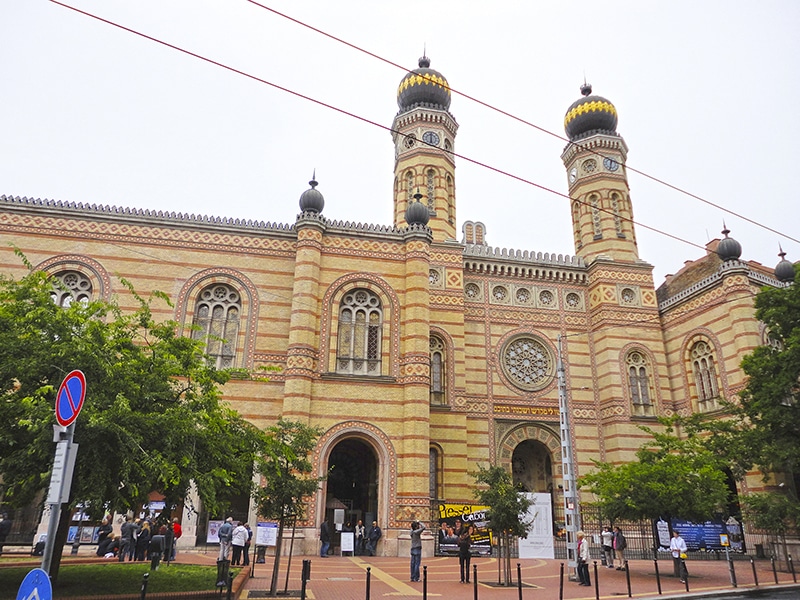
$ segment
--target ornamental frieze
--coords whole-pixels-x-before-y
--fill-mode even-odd
[[[454,401],[453,408],[455,408],[462,412],[478,413],[485,414],[489,412],[489,404],[487,400],[483,399],[480,400],[469,398],[462,396],[457,396]]]
[[[434,295],[432,294],[429,302],[431,306],[449,306],[462,307],[464,303],[463,298],[460,294],[456,296],[439,294]]]
[[[430,259],[432,264],[457,265],[461,266],[462,262],[462,254],[459,250],[458,252],[446,253],[432,250],[430,253]]]

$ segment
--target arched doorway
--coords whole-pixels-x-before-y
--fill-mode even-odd
[[[378,461],[375,452],[371,446],[362,440],[354,438],[347,438],[337,443],[329,454],[327,485],[327,493],[325,501],[325,517],[333,525],[336,508],[344,510],[345,522],[350,521],[354,526],[360,518],[367,525],[377,518],[378,504]]]
[[[539,493],[553,493],[553,471],[551,454],[544,444],[535,440],[525,440],[518,444],[514,449],[512,456],[512,465],[513,483],[520,491]]]

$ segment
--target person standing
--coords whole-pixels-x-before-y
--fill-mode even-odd
[[[218,561],[224,560],[228,560],[231,552],[231,544],[233,528],[232,524],[233,520],[232,517],[228,517],[218,531],[219,542],[220,546]]]
[[[614,529],[613,549],[619,564],[616,568],[616,570],[626,570],[625,555],[625,551],[627,547],[627,542],[625,537],[620,528],[617,525]]]
[[[372,526],[369,531],[368,535],[367,544],[367,552],[369,556],[375,556],[376,552],[377,544],[379,540],[382,536],[382,531],[378,525],[377,521],[373,521]]]
[[[614,569],[613,544],[614,535],[609,526],[605,526],[601,534],[601,542],[606,568]]]
[[[152,532],[151,531],[149,522],[145,520],[142,524],[136,540],[135,559],[137,561],[144,561],[147,557]]]
[[[5,513],[0,514],[0,556],[3,550],[3,546],[9,534],[13,524],[11,519],[9,519],[7,513],[3,512]]]
[[[320,527],[320,539],[321,543],[320,556],[322,558],[327,558],[330,545],[330,531],[329,526],[327,520],[323,520]]]
[[[577,564],[578,562],[577,572],[579,580],[579,585],[584,586],[591,586],[588,563],[590,558],[589,541],[586,537],[584,531],[578,531],[576,534],[578,540],[577,555]]]
[[[113,532],[113,528],[110,521],[110,518],[106,515],[101,522],[101,524],[98,528],[98,546]]]
[[[413,521],[411,524],[410,537],[411,541],[410,552],[410,573],[412,582],[420,582],[420,569],[422,550],[421,534],[426,529],[425,525],[417,521]]]
[[[241,522],[233,529],[231,541],[233,553],[232,558],[232,565],[240,565],[242,560],[242,552],[244,551],[247,540],[247,530]]]
[[[460,534],[458,543],[459,553],[460,577],[460,583],[470,583],[471,542],[471,526],[468,525]]]
[[[355,528],[355,555],[363,555],[365,551],[366,535],[366,530],[362,520],[359,519]]]
[[[121,563],[127,558],[129,560],[133,560],[136,546],[136,533],[138,528],[130,516],[125,516],[120,531],[120,548],[118,558]]]
[[[182,527],[177,516],[173,520],[173,527],[172,525],[174,539],[173,540],[171,557],[170,561],[175,561],[176,556],[177,552],[177,543],[178,539],[182,536]]]
[[[673,559],[674,575],[680,579],[681,583],[685,583],[688,576],[688,571],[685,564],[685,559],[687,550],[687,546],[684,539],[680,535],[679,531],[673,529],[673,536],[670,542],[670,548]]]

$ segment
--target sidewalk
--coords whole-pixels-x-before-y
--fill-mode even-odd
[[[422,598],[424,582],[414,583],[409,582],[409,559],[389,557],[296,557],[292,559],[288,590],[298,592],[301,586],[300,577],[303,559],[311,559],[311,579],[307,582],[306,597],[310,600],[365,600],[367,572],[370,576],[370,599],[385,599]],[[522,598],[541,600],[559,600],[561,560],[512,559],[514,585],[510,588],[498,585],[498,564],[496,558],[473,558],[472,565],[477,567],[478,576],[477,597],[473,584],[460,584],[458,559],[451,557],[429,557],[421,562],[427,573],[427,597],[448,600],[517,600],[519,596],[516,572],[519,563],[523,583]],[[691,561],[687,564],[690,574],[688,595],[684,585],[672,576],[672,560],[658,561],[663,595],[659,596],[653,560],[629,562],[631,595],[636,598],[707,597],[721,590],[734,591],[726,561]],[[608,570],[597,563],[599,598],[628,598],[628,585],[625,571]],[[255,577],[246,579],[240,598],[264,598],[270,586],[272,563],[269,556],[266,564],[256,564]],[[590,564],[592,587],[583,587],[567,579],[565,566],[563,598],[571,600],[596,598],[594,564]],[[738,590],[755,590],[753,572],[749,562],[735,561]],[[770,561],[756,561],[756,568],[760,591],[768,593],[768,589],[776,585]],[[791,573],[777,572],[780,589],[797,589],[800,598],[800,586],[794,586]],[[278,580],[280,593],[285,588],[288,557],[283,557]],[[182,556],[189,563],[191,554],[187,553]]]

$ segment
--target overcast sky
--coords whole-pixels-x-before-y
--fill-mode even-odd
[[[709,1],[648,2],[407,0],[262,0],[265,5],[411,69],[426,48],[433,67],[445,75],[452,87],[563,137],[563,117],[585,78],[619,110],[618,130],[629,146],[628,165],[788,235],[800,239],[800,205],[796,183],[800,159],[800,120],[796,103],[800,95],[800,1]],[[388,131],[189,56],[44,0],[1,0],[0,5],[0,194],[294,223],[299,199],[315,169],[329,219],[391,224],[394,146]],[[388,127],[397,111],[396,90],[404,72],[244,0],[72,0],[71,5]],[[486,223],[488,243],[494,246],[574,255],[567,199],[457,159],[456,182],[458,228],[467,219]],[[454,94],[450,110],[460,125],[455,151],[564,194],[568,179],[560,158],[565,142]],[[743,248],[743,258],[775,267],[779,242],[790,260],[800,260],[800,245],[636,174],[628,173],[635,220],[700,245],[719,235],[724,220]],[[655,267],[656,285],[703,250],[638,227],[639,255]]]

